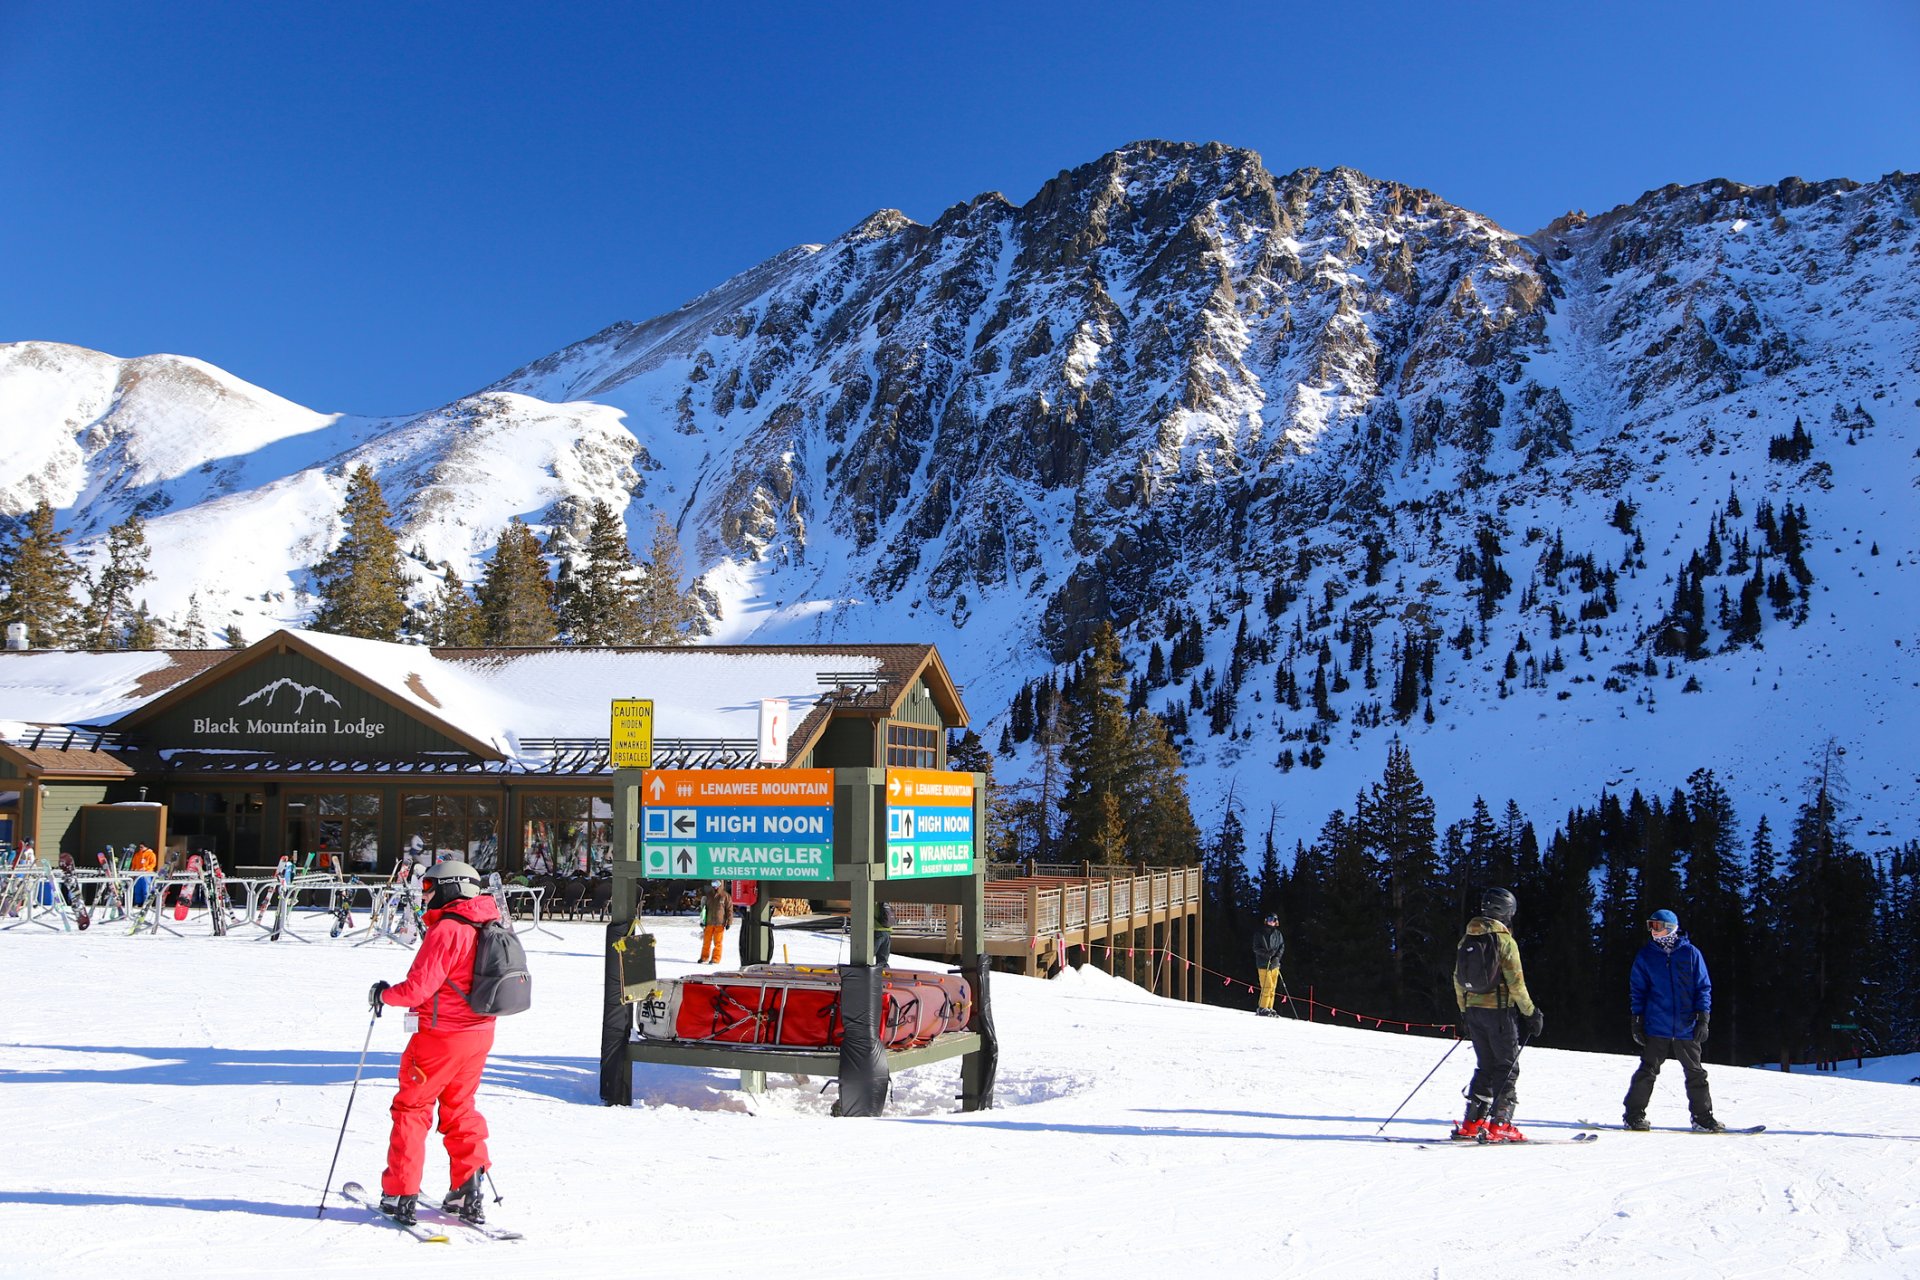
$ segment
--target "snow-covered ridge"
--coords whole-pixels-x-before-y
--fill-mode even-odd
[[[130,361],[38,343],[0,348],[0,411],[29,442],[0,499],[9,514],[46,495],[83,538],[140,508],[155,546],[152,606],[177,620],[197,590],[205,618],[255,634],[306,619],[306,569],[333,543],[346,471],[364,461],[380,476],[423,595],[442,562],[469,581],[509,517],[576,534],[594,499],[623,511],[637,541],[664,510],[719,606],[719,640],[913,639],[939,643],[993,744],[1017,687],[1077,651],[1100,617],[1126,626],[1128,655],[1142,672],[1172,604],[1201,623],[1204,659],[1147,698],[1154,710],[1190,709],[1187,750],[1202,811],[1228,791],[1310,828],[1380,770],[1386,734],[1405,735],[1446,819],[1512,794],[1543,824],[1606,785],[1668,791],[1699,765],[1718,769],[1752,818],[1790,791],[1818,739],[1846,742],[1863,837],[1919,837],[1898,728],[1914,711],[1914,631],[1901,607],[1920,543],[1912,498],[1920,356],[1920,179],[1665,186],[1621,208],[1522,237],[1428,192],[1343,169],[1275,174],[1246,150],[1147,140],[1061,174],[1020,205],[993,193],[953,206],[927,227],[885,211],[828,244],[789,250],[663,317],[608,328],[473,395],[403,421],[312,415],[195,361]],[[1732,496],[1748,538],[1761,506],[1806,508],[1813,576],[1800,626],[1770,619],[1759,644],[1726,649],[1716,603],[1741,582],[1724,570],[1707,581],[1708,656],[1643,669],[1680,574]],[[1352,635],[1363,624],[1383,680],[1395,645],[1471,635],[1437,650],[1432,721],[1382,719]],[[1327,723],[1276,703],[1282,667],[1310,685],[1323,639],[1338,671]],[[1206,710],[1244,615],[1255,642],[1232,711],[1214,733]],[[1482,620],[1478,579],[1460,573],[1488,530],[1513,585]],[[1770,462],[1767,447],[1801,419],[1816,442],[1803,464]],[[1543,570],[1554,545],[1609,581]],[[204,555],[208,527],[223,531],[218,561]],[[1631,535],[1610,523],[1622,502],[1633,510]],[[1282,771],[1316,745],[1321,766]],[[1553,762],[1515,775],[1515,756]]]

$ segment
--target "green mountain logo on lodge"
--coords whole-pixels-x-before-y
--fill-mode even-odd
[[[286,720],[271,720],[249,717],[233,716],[224,718],[201,717],[192,719],[193,733],[201,735],[317,735],[376,738],[385,734],[387,724],[363,718],[349,721],[332,718],[299,718]],[[243,707],[264,700],[267,707],[273,707],[283,692],[294,699],[293,716],[300,717],[309,699],[314,698],[335,708],[341,707],[340,700],[324,688],[281,677],[240,699],[237,705]]]

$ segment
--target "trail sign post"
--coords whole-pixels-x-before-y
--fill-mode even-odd
[[[887,839],[886,850],[888,879],[913,879],[970,875],[975,870],[974,787],[971,774],[925,769],[889,768],[886,772]]]
[[[789,770],[647,770],[641,784],[642,825],[641,860],[644,877],[667,879],[758,879],[827,881],[833,879],[833,771],[829,769]]]
[[[654,705],[652,699],[616,699],[611,702],[610,760],[615,768],[650,769],[652,764],[653,719]]]

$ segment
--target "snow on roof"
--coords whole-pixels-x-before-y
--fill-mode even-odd
[[[344,667],[351,669],[424,716],[445,722],[468,736],[511,756],[510,733],[514,728],[514,707],[494,686],[475,680],[467,670],[439,658],[427,648],[309,631],[288,632]]]
[[[609,734],[611,703],[616,698],[651,698],[654,702],[654,734],[659,739],[756,739],[761,698],[787,698],[791,722],[800,723],[827,691],[819,676],[830,671],[877,677],[883,664],[877,656],[835,652],[705,650],[701,648],[510,650],[445,659],[424,648],[301,631],[292,634],[411,705],[514,757],[521,754],[519,740],[533,738],[604,738]]]
[[[176,663],[174,655],[165,651],[97,652],[54,650],[34,650],[8,653],[0,671],[0,736],[16,740],[27,723],[77,724],[104,722],[126,713],[197,673],[201,667]]]
[[[466,650],[444,651],[308,631],[289,631],[290,636],[332,662],[357,673],[403,705],[513,759],[542,758],[544,751],[522,749],[523,740],[551,738],[604,739],[609,735],[610,705],[615,698],[652,698],[655,738],[751,741],[758,737],[759,702],[768,698],[787,699],[791,724],[801,724],[837,683],[856,676],[880,686],[888,680],[887,655],[849,647]],[[8,655],[0,668],[0,733],[17,738],[25,722],[66,723],[111,722],[234,654],[38,652]]]
[[[607,737],[611,702],[615,698],[651,698],[654,702],[654,734],[657,739],[756,739],[760,699],[786,698],[792,723],[799,724],[828,692],[821,679],[823,672],[854,673],[878,679],[882,664],[880,657],[845,652],[743,651],[683,648],[660,650],[587,650],[510,652],[456,660],[469,680],[491,692],[516,737]]]

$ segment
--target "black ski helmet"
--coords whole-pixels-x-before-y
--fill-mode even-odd
[[[1481,915],[1510,925],[1517,911],[1517,899],[1507,888],[1496,887],[1485,890],[1482,896],[1480,911]]]

